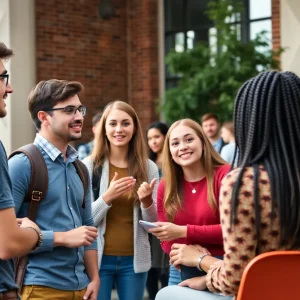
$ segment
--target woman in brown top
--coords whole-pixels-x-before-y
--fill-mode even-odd
[[[207,255],[201,255],[197,247],[174,244],[171,253],[171,262],[175,265],[183,264],[190,266],[197,266],[207,272],[207,276],[197,277],[184,281],[179,285],[190,287],[191,289],[176,286],[163,289],[158,293],[156,300],[174,300],[187,299],[191,300],[222,299],[231,298],[215,294],[230,295],[237,295],[242,274],[247,264],[257,255],[265,252],[283,249],[290,250],[300,248],[300,218],[299,214],[300,204],[300,159],[299,155],[300,143],[300,80],[295,74],[288,72],[269,71],[260,74],[245,83],[240,90],[235,101],[234,117],[236,144],[239,149],[238,168],[230,172],[223,180],[220,196],[220,213],[225,253],[223,261]]]

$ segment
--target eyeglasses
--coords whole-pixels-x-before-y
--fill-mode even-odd
[[[9,74],[0,74],[0,78],[4,78],[2,79],[3,83],[6,79],[6,87],[8,84],[9,78]]]
[[[61,110],[65,113],[69,115],[75,114],[73,115],[75,115],[77,111],[83,116],[87,115],[86,114],[86,110],[87,110],[85,106],[81,106],[77,107],[73,106],[65,106],[67,107],[60,108],[44,109],[44,111],[50,111]]]

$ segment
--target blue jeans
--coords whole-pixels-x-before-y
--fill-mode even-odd
[[[172,265],[170,265],[169,277],[168,286],[173,285],[177,285],[182,281],[181,278],[180,272]]]
[[[117,256],[103,255],[102,260],[101,267],[99,273],[100,278],[101,282],[97,300],[111,300],[111,295],[113,284],[114,282],[115,284],[119,300],[143,300],[143,298],[147,277],[147,272],[139,273],[134,273],[133,262],[133,256]]]

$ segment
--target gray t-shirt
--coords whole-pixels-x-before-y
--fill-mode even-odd
[[[5,150],[1,141],[0,142],[0,210],[8,208],[14,207],[14,204],[12,194],[12,187],[10,179],[8,173],[8,167],[7,158]],[[12,259],[8,260],[0,260],[0,293],[6,291],[18,288],[14,281],[14,267]]]

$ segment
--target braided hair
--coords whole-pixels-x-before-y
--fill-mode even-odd
[[[236,97],[234,109],[234,117],[236,144],[235,157],[239,148],[238,165],[241,170],[233,187],[231,206],[231,226],[234,222],[238,204],[238,196],[245,168],[249,166],[253,167],[254,173],[254,203],[256,232],[258,236],[261,223],[260,216],[259,189],[259,165],[263,166],[267,172],[270,179],[272,208],[270,217],[273,221],[275,217],[275,209],[278,214],[281,228],[280,241],[282,246],[288,241],[292,248],[300,248],[300,157],[299,153],[300,147],[300,78],[291,72],[268,71],[262,73],[246,82],[241,88]]]

